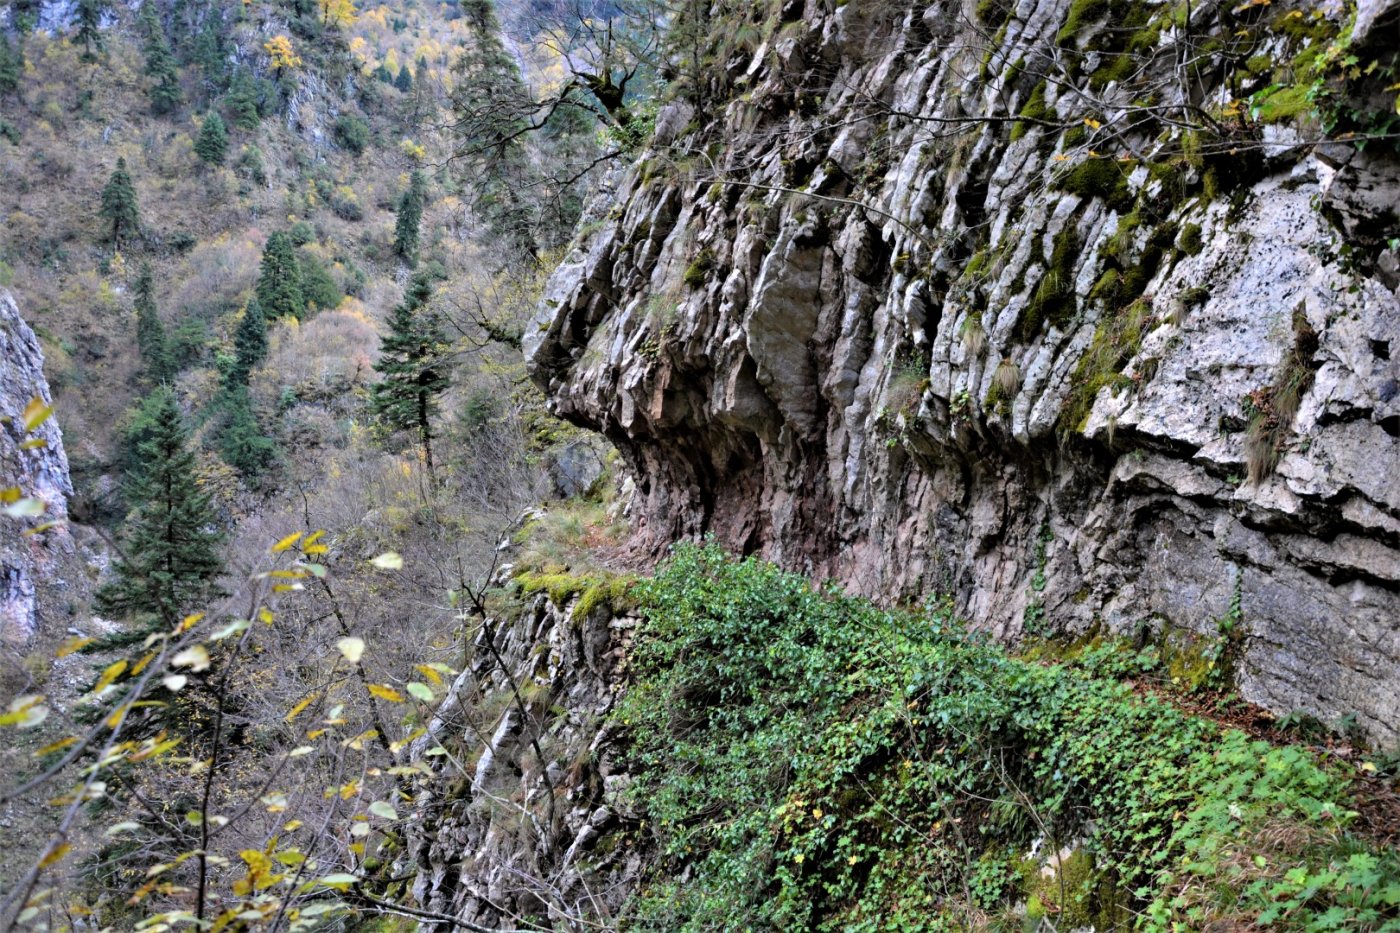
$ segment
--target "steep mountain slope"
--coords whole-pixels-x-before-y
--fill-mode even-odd
[[[1351,716],[1378,741],[1400,739],[1400,376],[1395,204],[1400,193],[1393,135],[1394,4],[1370,3],[1360,14],[1266,5],[1025,2],[1011,4],[805,3],[723,7],[707,23],[706,65],[658,116],[655,148],[622,183],[613,210],[562,265],[525,343],[532,371],[560,415],[603,431],[625,454],[638,480],[637,518],[652,547],[699,533],[888,600],[946,591],[974,623],[1005,637],[1106,631],[1157,642],[1221,646],[1245,697],[1280,712],[1304,710],[1330,721]]]

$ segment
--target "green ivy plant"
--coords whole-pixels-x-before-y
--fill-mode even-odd
[[[1073,665],[1025,661],[956,622],[944,600],[917,611],[890,611],[809,583],[759,560],[734,561],[715,545],[680,547],[655,575],[632,590],[644,613],[631,661],[634,681],[614,716],[630,737],[631,798],[657,856],[627,920],[632,929],[893,930],[1011,928],[1049,916],[1057,928],[1203,929],[1218,922],[1288,929],[1400,930],[1400,857],[1358,833],[1345,773],[1299,747],[1274,747],[1195,716],[1108,675],[1153,663],[1103,646]]]

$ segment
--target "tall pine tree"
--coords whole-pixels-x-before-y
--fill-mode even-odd
[[[291,238],[286,232],[280,231],[271,235],[266,244],[261,263],[260,274],[256,287],[256,297],[265,318],[271,320],[291,316],[299,319],[306,314],[306,299],[303,291],[300,269]]]
[[[426,181],[421,171],[415,170],[411,176],[409,187],[401,197],[398,205],[393,250],[411,268],[416,267],[420,242],[420,230],[422,213],[426,203],[427,191]]]
[[[101,30],[101,23],[107,8],[107,0],[77,0],[74,18],[77,29],[73,40],[82,44],[84,49],[80,57],[83,61],[91,63],[97,61],[97,53],[105,51],[105,42]]]
[[[134,621],[143,632],[169,626],[216,594],[215,579],[224,571],[219,551],[222,535],[217,531],[209,494],[199,487],[181,410],[173,392],[162,385],[152,397],[153,424],[138,446],[134,473],[129,480],[127,496],[133,507],[123,534],[123,548],[114,565],[115,578],[97,591],[97,606],[103,614]]]
[[[249,300],[234,335],[234,361],[230,371],[230,383],[246,386],[251,371],[266,358],[268,347],[266,321],[257,298]]]
[[[524,196],[539,181],[525,141],[533,114],[538,113],[538,105],[521,76],[516,60],[502,42],[500,25],[490,0],[467,0],[459,5],[466,24],[454,66],[454,84],[450,96],[454,122],[465,144],[463,158],[477,213],[484,218],[492,233],[516,251],[538,258],[538,206]]]
[[[217,111],[211,110],[203,122],[194,144],[194,151],[201,160],[211,165],[221,165],[226,155],[228,144],[228,136],[225,123]]]
[[[143,375],[149,382],[158,385],[172,378],[175,374],[175,368],[165,329],[159,316],[153,293],[152,273],[149,263],[145,263],[135,284],[134,304],[137,317],[137,342],[142,364]]]
[[[19,87],[24,68],[23,46],[19,44],[12,43],[8,35],[0,34],[0,96],[15,92]]]
[[[123,235],[134,234],[139,230],[140,222],[136,194],[124,158],[119,158],[115,168],[102,192],[101,199],[100,215],[109,221],[111,228],[111,237],[119,249]]]
[[[439,318],[427,307],[433,291],[430,276],[420,273],[413,278],[407,296],[395,308],[389,321],[390,333],[381,340],[379,361],[373,367],[383,378],[372,387],[371,408],[377,420],[389,430],[414,430],[423,448],[429,475],[433,472],[432,442],[433,436],[432,423],[436,413],[437,398],[448,386],[445,365],[446,341]]]
[[[228,384],[218,403],[223,410],[224,420],[219,432],[219,450],[223,459],[247,480],[254,481],[269,469],[277,457],[277,448],[274,442],[265,435],[253,411],[251,394],[246,384]]]
[[[257,128],[261,119],[259,104],[260,95],[256,79],[247,69],[239,68],[233,78],[225,102],[235,127],[244,130],[253,130]]]
[[[158,114],[170,113],[180,105],[181,93],[176,62],[154,3],[148,0],[142,5],[141,22],[146,34],[146,74],[153,80],[149,92],[153,111]]]

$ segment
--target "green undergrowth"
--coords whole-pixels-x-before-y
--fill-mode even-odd
[[[1354,833],[1344,777],[1297,747],[1273,747],[1180,710],[1162,698],[1136,696],[1112,664],[1136,665],[1132,655],[1098,649],[1100,661],[1051,664],[1018,658],[960,626],[941,605],[919,612],[892,612],[828,591],[757,560],[736,562],[714,546],[684,546],[636,591],[645,615],[632,658],[634,684],[614,715],[631,735],[632,796],[660,853],[626,918],[631,929],[873,930],[1032,929],[1044,917],[1058,929],[1400,929],[1400,863]]]

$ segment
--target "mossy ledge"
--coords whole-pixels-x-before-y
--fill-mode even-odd
[[[600,606],[606,605],[615,616],[634,609],[637,603],[632,593],[638,579],[633,576],[600,572],[584,574],[558,573],[541,573],[526,571],[514,577],[513,582],[524,595],[546,594],[553,603],[562,608],[572,603],[572,612],[575,618],[585,618]]]

